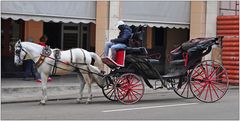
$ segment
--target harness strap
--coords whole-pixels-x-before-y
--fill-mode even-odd
[[[90,70],[88,65],[86,63],[86,56],[83,50],[81,49],[82,52],[84,56],[84,63],[85,63],[87,67],[87,71],[89,71]]]
[[[70,49],[70,57],[71,55],[70,60],[71,58],[70,62],[73,63],[72,59],[73,61],[72,56],[72,49]]]
[[[46,57],[47,56],[43,56],[42,53],[40,57],[38,60],[35,65],[36,68],[39,68],[40,66],[44,61]]]
[[[84,63],[86,63],[86,56],[83,50],[81,48],[81,50],[84,55]]]
[[[54,59],[54,63],[52,71],[52,75],[55,75],[57,70],[57,64],[56,59]]]

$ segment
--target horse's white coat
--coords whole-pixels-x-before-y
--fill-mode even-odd
[[[58,75],[62,75],[71,73],[73,71],[77,70],[79,71],[80,83],[80,90],[79,95],[77,99],[78,102],[80,102],[82,97],[83,91],[85,84],[87,84],[88,88],[88,95],[87,104],[90,100],[91,102],[92,96],[91,87],[92,79],[96,81],[100,86],[105,86],[106,82],[103,81],[101,76],[95,75],[97,74],[89,73],[90,72],[92,72],[100,74],[101,72],[101,68],[102,62],[100,57],[96,54],[92,52],[89,52],[83,49],[78,48],[72,49],[72,57],[70,50],[62,51],[61,52],[61,56],[60,61],[69,63],[70,64],[75,66],[73,67],[63,63],[58,62],[56,66],[61,68],[57,68],[56,74]],[[20,43],[22,47],[26,52],[21,51],[19,56],[15,55],[15,61],[14,59],[16,65],[22,64],[22,59],[26,60],[27,59],[31,59],[36,63],[40,57],[43,47],[40,45],[34,43],[28,42],[24,42],[18,41],[15,45],[15,50],[20,48],[19,47]],[[55,60],[46,57],[44,61],[37,70],[40,74],[42,83],[42,98],[40,102],[41,104],[45,104],[45,103],[47,99],[47,79],[52,72],[53,67],[54,63]],[[90,65],[93,57],[95,61],[94,65]],[[50,57],[54,58],[53,52],[50,56]],[[89,72],[81,70],[81,69],[88,70],[89,70]],[[25,54],[27,56],[24,58]],[[64,69],[59,69],[62,68]]]

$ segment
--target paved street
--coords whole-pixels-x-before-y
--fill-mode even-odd
[[[239,120],[239,89],[230,89],[224,97],[220,101],[213,103],[203,103],[194,98],[189,100],[180,98],[172,91],[167,92],[163,93],[149,93],[144,95],[141,101],[133,105],[124,105],[116,102],[112,102],[103,97],[99,97],[93,98],[93,102],[90,104],[78,104],[72,99],[68,100],[50,101],[44,106],[38,105],[38,102],[18,103],[2,104],[1,107],[2,114],[1,115],[2,119],[20,119],[24,120],[28,119],[45,120],[43,119],[54,120],[52,119],[58,120],[62,119],[69,120],[74,119],[85,120],[89,119],[96,120],[118,120],[134,120],[132,119],[141,120],[176,120],[174,119],[183,120],[187,119],[196,120],[214,119],[217,120]]]

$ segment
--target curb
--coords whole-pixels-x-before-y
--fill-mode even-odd
[[[2,92],[1,104],[21,103],[32,102],[39,102],[41,97],[40,95],[41,87],[27,87],[31,89],[26,89],[26,87],[22,87],[18,88],[2,88],[2,91],[3,89],[5,93],[4,93],[3,95],[3,91]],[[79,86],[49,86],[48,89],[48,93],[50,92],[48,95],[48,101],[69,100],[71,100],[76,99],[78,94],[77,93],[79,90]],[[154,90],[150,88],[146,87],[148,88],[145,88],[145,92],[144,94],[164,93],[173,93],[173,91],[171,90],[164,89]],[[94,85],[93,87],[92,85],[92,90],[93,98],[100,98],[104,97],[101,90],[98,86]],[[17,92],[20,94],[24,92],[23,97],[16,97],[5,99],[4,95],[5,94],[6,95],[6,92],[9,92],[16,91],[20,91],[21,93]],[[229,90],[239,90],[239,86],[229,86]],[[65,91],[67,92],[63,94],[50,93],[52,92],[53,92],[55,91],[60,92],[58,91],[65,92]],[[28,95],[24,93],[28,92],[34,93],[37,95]],[[85,92],[84,90],[83,95],[86,95],[86,91]],[[84,99],[88,98],[84,96],[83,99]],[[7,91],[5,90],[9,90]],[[9,91],[10,89],[11,91]],[[23,91],[24,90],[26,91]]]

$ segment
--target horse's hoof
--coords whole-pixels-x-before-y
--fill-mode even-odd
[[[46,105],[46,103],[40,102],[39,101],[39,105]]]
[[[76,99],[76,103],[79,104],[83,101],[80,99]]]
[[[89,104],[93,101],[86,101],[86,104]]]

